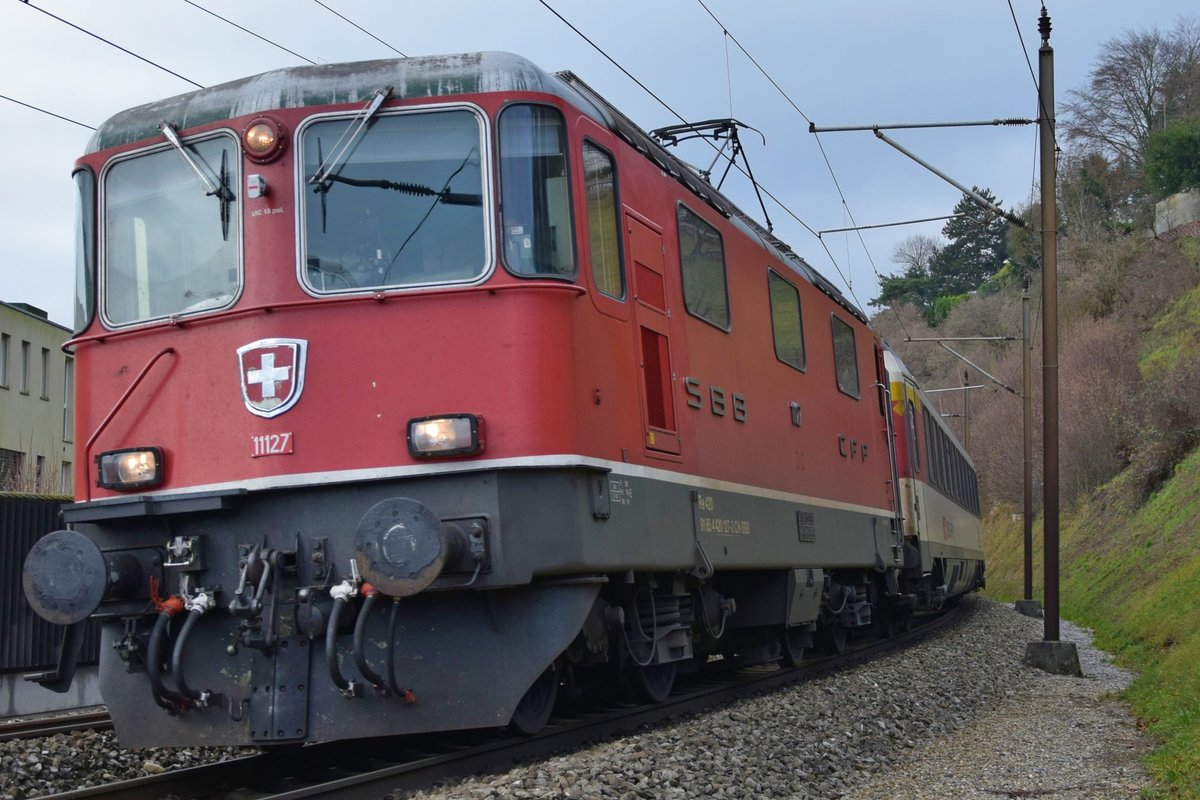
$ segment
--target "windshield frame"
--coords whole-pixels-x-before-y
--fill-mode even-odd
[[[295,274],[298,285],[309,297],[320,298],[355,296],[374,296],[383,293],[400,293],[425,290],[436,287],[466,287],[479,285],[488,281],[496,271],[495,220],[493,134],[491,119],[480,105],[461,101],[448,103],[425,103],[418,105],[379,108],[359,140],[370,136],[370,127],[387,118],[448,111],[467,111],[474,116],[478,125],[482,206],[483,261],[479,272],[469,279],[320,290],[308,282],[307,269],[308,244],[307,237],[308,199],[305,193],[314,190],[305,173],[305,136],[314,124],[340,119],[351,125],[361,111],[358,107],[340,111],[315,114],[306,118],[297,127],[294,138],[296,257]],[[352,154],[342,161],[348,163]]]
[[[239,133],[228,126],[180,137],[185,147],[220,138],[227,138],[232,149],[231,167],[228,186],[236,194],[230,216],[229,237],[236,239],[236,255],[237,285],[229,301],[223,305],[158,315],[125,322],[113,322],[108,315],[109,252],[108,233],[109,212],[108,205],[108,175],[114,167],[140,157],[160,153],[169,153],[179,157],[173,146],[165,139],[119,154],[105,163],[97,180],[97,211],[95,223],[96,252],[95,257],[97,272],[95,305],[97,315],[106,329],[114,330],[123,329],[228,310],[239,302],[245,289],[245,242],[243,218],[243,204],[239,193],[242,187],[242,151]],[[205,187],[193,174],[196,192],[204,195]],[[220,212],[214,207],[214,216]]]

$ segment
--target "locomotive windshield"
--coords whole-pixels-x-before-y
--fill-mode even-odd
[[[308,183],[344,133],[349,122],[344,118],[322,121],[309,126],[303,134],[304,218],[304,280],[313,291],[334,293],[367,289],[472,281],[483,274],[488,264],[481,150],[482,129],[478,116],[465,108],[384,116],[375,119],[334,172],[315,184]]]
[[[241,159],[236,142],[230,136],[221,135],[186,145],[191,161],[209,175],[214,184],[223,187],[222,197],[208,196],[191,164],[170,148],[115,162],[104,176],[104,313],[109,322],[118,325],[219,308],[231,304],[238,290],[240,254],[240,215],[230,187],[238,186],[236,171]]]

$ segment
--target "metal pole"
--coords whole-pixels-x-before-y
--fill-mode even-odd
[[[1039,47],[1041,198],[1042,232],[1043,395],[1044,479],[1044,528],[1045,610],[1044,641],[1055,642],[1060,640],[1059,563],[1059,393],[1056,242],[1056,180],[1054,118],[1053,50],[1049,43],[1051,24],[1044,7],[1038,24],[1043,43]]]
[[[1023,328],[1023,451],[1024,455],[1023,488],[1024,568],[1024,600],[1033,602],[1033,502],[1032,491],[1033,445],[1032,390],[1032,372],[1029,277],[1026,273],[1022,296]]]

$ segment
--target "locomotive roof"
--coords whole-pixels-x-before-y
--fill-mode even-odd
[[[390,85],[396,99],[430,98],[476,93],[514,91],[556,94],[591,115],[601,124],[609,124],[604,115],[570,87],[521,56],[500,52],[474,53],[299,66],[279,69],[171,97],[120,112],[102,123],[89,142],[88,153],[160,135],[158,126],[165,118],[178,128],[188,128],[233,117],[278,109],[367,101],[377,90]]]
[[[406,99],[508,91],[547,93],[562,98],[614,132],[765,247],[862,322],[867,317],[826,278],[672,154],[569,70],[551,75],[523,57],[501,51],[287,67],[182,94],[120,112],[102,123],[90,139],[87,154],[157,136],[163,119],[182,129],[230,118],[282,108],[364,102],[383,86],[393,86],[393,98]]]

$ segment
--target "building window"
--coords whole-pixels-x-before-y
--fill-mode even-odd
[[[31,344],[27,341],[22,341],[21,346],[21,360],[19,382],[19,391],[23,394],[29,394],[29,366],[31,350]]]
[[[727,332],[730,327],[730,315],[725,273],[723,242],[719,231],[685,206],[679,204],[677,214],[680,257],[685,304],[688,312]]]
[[[13,491],[19,489],[19,481],[24,465],[24,454],[18,451],[0,448],[0,491]]]
[[[857,366],[857,360],[855,334],[852,327],[835,315],[832,315],[832,334],[837,384],[840,391],[857,399],[860,395],[860,387]]]
[[[798,291],[791,283],[777,274],[773,270],[769,270],[769,291],[775,353],[779,360],[802,371],[806,366],[801,311]]]
[[[9,384],[8,380],[10,351],[10,336],[7,334],[0,334],[0,388],[8,389]]]
[[[41,348],[41,390],[40,399],[47,401],[49,400],[49,384],[50,352],[48,348]]]
[[[62,495],[69,496],[73,496],[72,467],[72,463],[68,461],[63,461],[60,474],[60,485],[59,490]]]
[[[565,124],[561,112],[550,106],[521,104],[509,106],[501,113],[499,125],[501,168],[503,244],[504,261],[510,271],[519,275],[537,277],[552,276],[574,278],[575,268],[567,165]]]
[[[597,290],[604,295],[620,300],[625,297],[625,277],[621,259],[615,170],[611,156],[589,142],[583,142],[583,159],[592,277]]]

